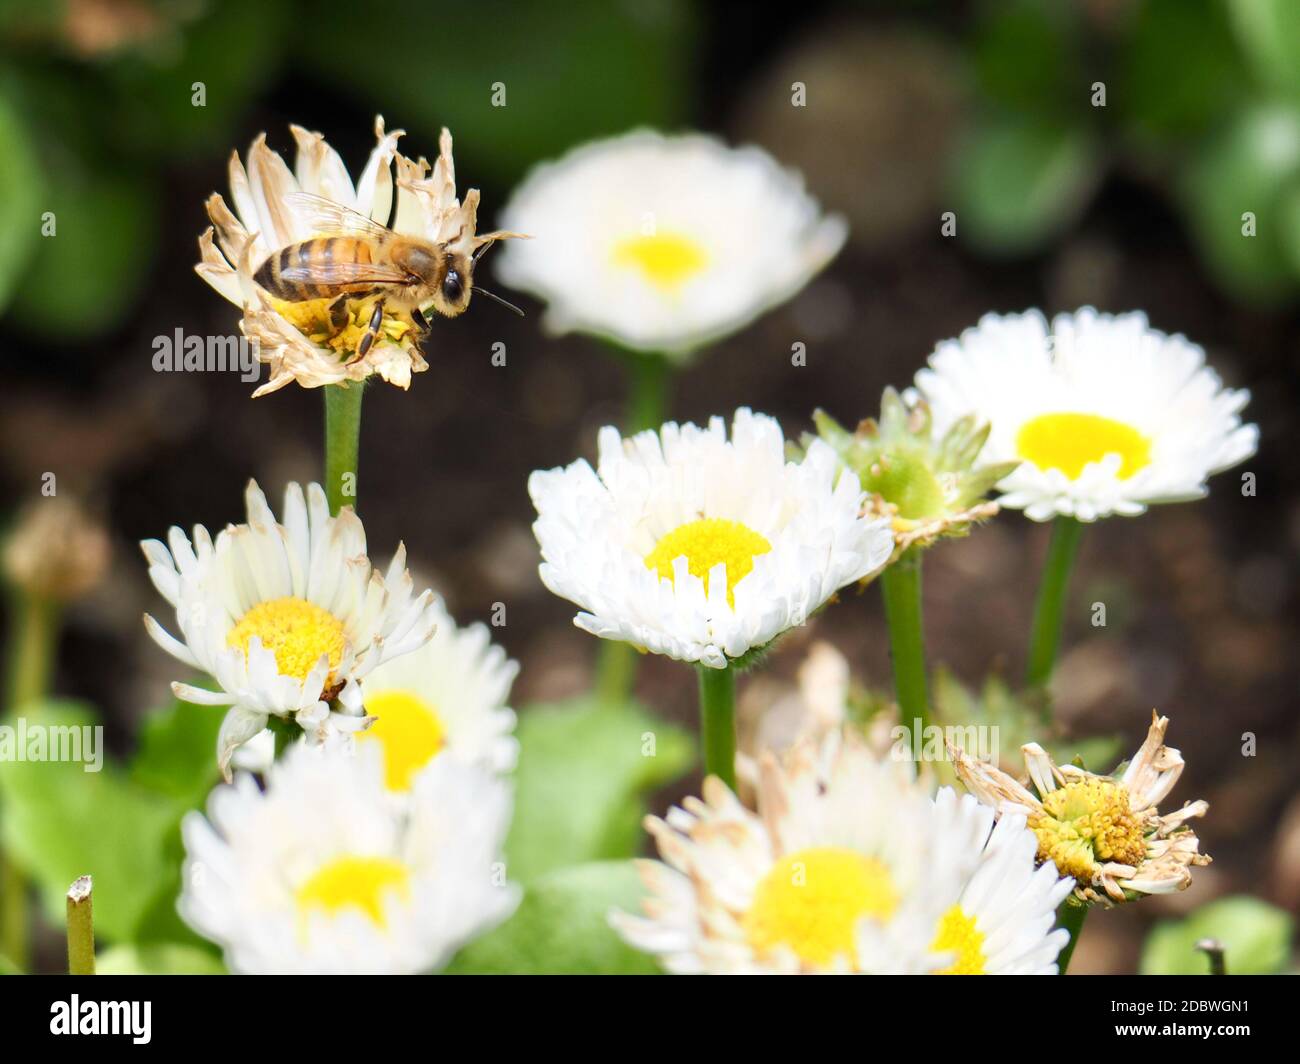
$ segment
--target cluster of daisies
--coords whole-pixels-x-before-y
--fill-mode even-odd
[[[589,633],[696,666],[703,692],[757,662],[781,636],[904,558],[1007,508],[1086,522],[1205,494],[1207,478],[1254,453],[1257,430],[1239,419],[1248,394],[1225,389],[1193,343],[1152,330],[1141,313],[1112,316],[1086,309],[1048,322],[1039,312],[989,318],[938,348],[907,390],[886,393],[880,414],[851,433],[818,411],[815,432],[790,439],[775,419],[745,408],[702,425],[669,423],[629,436],[602,428],[594,466],[584,459],[530,477],[543,584],[578,607],[575,624]],[[481,626],[460,631],[431,590],[416,594],[401,545],[386,568],[371,565],[362,524],[350,506],[332,511],[321,487],[290,485],[278,520],[258,486],[248,486],[245,523],[143,544],[153,584],[176,612],[173,630],[146,616],[147,630],[165,651],[212,682],[174,684],[180,698],[226,709],[216,756],[227,782],[185,823],[184,919],[223,948],[232,971],[430,971],[511,912],[520,899],[502,858],[517,750],[508,698],[515,669]],[[808,700],[829,707],[817,732],[736,758],[728,697],[705,735],[707,775],[700,796],[646,822],[661,859],[642,861],[645,914],[611,913],[613,928],[672,972],[1052,973],[1072,936],[1056,920],[1062,904],[1108,904],[1184,887],[1203,856],[1189,821],[1206,813],[1203,801],[1160,812],[1183,766],[1160,717],[1121,776],[1056,765],[1036,743],[1024,748],[1029,785],[957,748],[949,751],[966,795],[943,788],[842,719],[846,670],[817,668]],[[504,211],[505,224],[535,238],[506,248],[500,276],[545,300],[548,331],[580,330],[677,363],[796,293],[841,249],[845,223],[822,213],[796,176],[756,149],[731,150],[712,138],[638,133],[581,148],[532,174]],[[293,171],[261,139],[229,168],[235,213],[214,195],[198,272],[240,308],[277,386],[357,387],[373,374],[405,388],[424,360],[396,320],[361,360],[251,280],[262,258],[313,233],[295,210],[304,190],[370,217],[435,242],[475,245],[476,191],[457,201],[448,135],[434,167],[402,157],[379,119],[377,147],[356,183],[320,135],[294,127],[299,154]]]

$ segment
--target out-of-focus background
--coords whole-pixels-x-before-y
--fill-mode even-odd
[[[319,478],[321,396],[294,386],[257,401],[236,374],[155,373],[155,336],[235,334],[237,313],[192,273],[207,194],[226,190],[225,159],[265,129],[273,147],[291,153],[290,122],[320,131],[358,168],[371,147],[374,114],[408,131],[404,151],[433,155],[440,126],[452,127],[460,187],[481,187],[486,224],[530,166],[587,139],[636,127],[699,128],[766,147],[852,224],[847,249],[805,292],[683,370],[672,387],[671,414],[689,420],[747,405],[774,414],[796,435],[819,405],[848,423],[877,412],[882,387],[906,385],[934,346],[993,310],[1145,309],[1156,327],[1197,340],[1228,384],[1252,389],[1247,416],[1262,427],[1254,497],[1242,497],[1240,470],[1218,477],[1207,501],[1104,522],[1086,535],[1057,684],[1058,713],[1081,734],[1120,733],[1131,751],[1155,707],[1174,719],[1170,736],[1189,764],[1173,799],[1208,798],[1201,834],[1215,861],[1188,892],[1089,921],[1073,971],[1133,970],[1148,926],[1231,892],[1300,908],[1297,609],[1300,292],[1300,5],[1288,0],[911,0],[787,5],[778,26],[740,4],[637,0],[537,5],[160,0],[0,1],[0,469],[6,521],[50,473],[97,509],[111,532],[113,563],[105,583],[68,613],[52,689],[100,706],[114,753],[133,751],[143,717],[164,700],[176,666],[146,639],[139,616],[160,606],[134,544],[175,524],[219,527],[242,516],[242,485],[252,475],[276,498],[287,480]],[[418,576],[443,591],[458,621],[487,620],[496,601],[509,609],[496,637],[522,665],[515,706],[566,698],[588,688],[597,647],[538,581],[527,473],[593,453],[596,427],[624,418],[623,369],[597,341],[543,336],[538,304],[513,294],[529,313],[520,320],[485,301],[433,331],[430,366],[406,394],[378,383],[366,393],[359,494],[373,552],[383,558],[403,538]],[[1018,677],[1047,529],[1010,514],[929,556],[925,604],[931,656],[972,687],[992,671]],[[836,606],[772,658],[773,675],[792,675],[811,637],[829,639],[848,655],[859,683],[888,687],[884,616],[874,590]],[[674,662],[643,659],[637,693],[656,714],[690,724],[695,680]],[[1092,602],[1107,603],[1107,627],[1088,625]],[[807,343],[808,366],[791,367],[793,341]],[[658,796],[659,805],[696,786],[690,777]],[[491,365],[493,343],[507,344],[508,366]],[[792,83],[806,85],[807,106],[791,106]],[[41,235],[43,212],[55,212],[57,236]],[[941,215],[952,211],[957,236],[941,236]],[[507,106],[492,106],[494,82],[506,86]],[[1254,757],[1242,757],[1243,732],[1256,736]]]

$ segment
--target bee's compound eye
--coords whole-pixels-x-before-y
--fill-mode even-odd
[[[458,271],[452,270],[447,273],[442,285],[442,293],[448,301],[454,303],[459,302],[464,292],[463,282]]]

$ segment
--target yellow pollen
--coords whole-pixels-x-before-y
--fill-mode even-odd
[[[1136,867],[1145,857],[1146,849],[1142,818],[1131,810],[1128,790],[1112,780],[1090,778],[1072,782],[1043,797],[1043,810],[1030,818],[1029,824],[1039,841],[1038,860],[1052,859],[1061,874],[1087,883],[1107,861]]]
[[[1118,475],[1120,479],[1128,479],[1151,462],[1151,441],[1128,424],[1097,415],[1078,413],[1057,413],[1038,416],[1026,422],[1017,433],[1016,445],[1019,456],[1042,469],[1057,469],[1070,479],[1077,479],[1089,463],[1098,462],[1110,454],[1118,454],[1122,460]]]
[[[778,860],[757,886],[752,904],[742,921],[748,942],[760,955],[782,945],[807,964],[826,968],[836,957],[855,957],[855,930],[862,917],[889,918],[898,906],[899,897],[887,867],[880,861],[845,848],[827,847],[797,851]]]
[[[296,890],[296,900],[300,914],[305,921],[313,909],[323,910],[332,917],[348,907],[359,910],[379,927],[385,927],[384,902],[395,893],[404,899],[409,898],[409,871],[401,862],[388,858],[376,857],[342,856],[324,865]]]
[[[721,562],[726,564],[727,600],[734,607],[733,589],[753,569],[754,557],[772,550],[766,538],[741,523],[724,519],[707,518],[686,523],[661,537],[645,559],[647,568],[657,571],[661,578],[673,580],[673,561],[680,556],[687,557],[689,572],[704,581],[706,596],[709,590],[709,571]]]
[[[304,680],[323,655],[327,655],[331,671],[339,665],[346,640],[343,624],[325,609],[300,598],[291,596],[259,603],[246,613],[227,635],[227,645],[247,653],[250,641],[255,636],[259,637],[264,648],[273,652],[280,674]]]
[[[378,719],[366,730],[358,733],[358,740],[377,741],[382,745],[387,787],[395,791],[408,791],[416,773],[433,759],[445,746],[445,732],[441,721],[434,709],[411,692],[399,688],[366,694],[364,699],[366,712]]]
[[[643,235],[622,240],[614,247],[613,260],[617,266],[637,268],[650,283],[662,290],[673,291],[706,266],[707,257],[699,244],[687,237],[669,233]]]
[[[352,357],[367,329],[374,307],[374,298],[366,300],[358,299],[348,304],[348,317],[341,329],[331,318],[332,297],[313,300],[291,301],[272,299],[272,304],[276,312],[301,332],[313,343],[323,345],[342,355]],[[387,313],[383,316],[379,338],[401,343],[412,328],[412,324],[403,318]]]
[[[985,936],[976,927],[975,918],[966,915],[959,905],[954,905],[942,917],[937,934],[931,946],[932,952],[953,951],[955,959],[952,965],[935,973],[942,975],[986,975],[985,966],[986,958],[983,951]]]

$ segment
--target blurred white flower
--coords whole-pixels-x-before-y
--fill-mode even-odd
[[[393,790],[408,791],[420,773],[444,754],[500,774],[511,772],[518,757],[518,742],[513,736],[516,717],[506,702],[519,665],[507,658],[504,649],[492,644],[487,627],[481,624],[459,629],[438,598],[432,606],[437,625],[432,639],[419,649],[382,664],[366,677],[364,696],[366,713],[375,718],[373,725],[355,736],[362,745],[373,742],[382,748],[388,787]]]
[[[382,761],[376,748],[308,747],[298,743],[269,768],[264,792],[250,775],[240,773],[233,786],[218,786],[208,801],[208,816],[191,811],[181,825],[186,852],[179,911],[191,928],[222,946],[229,969],[240,974],[412,974],[441,968],[465,942],[505,920],[519,902],[519,889],[506,881],[501,850],[512,810],[509,788],[489,773],[451,758],[440,758],[422,774],[404,801],[395,801],[385,785]]]
[[[802,462],[787,461],[782,431],[775,419],[742,408],[735,415],[729,440],[724,419],[715,416],[706,428],[670,423],[624,440],[612,426],[600,430],[598,469],[581,459],[565,468],[533,472],[528,487],[539,516],[533,527],[544,557],[539,573],[548,589],[582,608],[574,622],[586,631],[680,660],[717,668],[767,644],[789,628],[802,624],[839,589],[870,575],[888,560],[894,543],[887,521],[859,516],[864,496],[853,473],[839,470],[835,453],[821,441],[812,441]]]
[[[1257,450],[1258,428],[1242,424],[1239,415],[1249,399],[1248,391],[1224,389],[1216,373],[1204,364],[1204,351],[1181,336],[1168,336],[1149,327],[1145,314],[1106,315],[1087,308],[1048,321],[1037,311],[1005,316],[988,315],[956,340],[943,341],[916,377],[916,388],[930,405],[936,434],[942,435],[960,418],[972,414],[992,427],[980,458],[986,462],[1020,461],[1020,465],[1000,482],[1002,506],[1024,510],[1027,517],[1041,522],[1062,514],[1088,522],[1111,514],[1140,515],[1149,504],[1195,499],[1207,494],[1206,478],[1246,459]]]
[[[757,147],[730,148],[713,137],[639,131],[582,146],[558,160],[538,167],[517,189],[503,212],[503,225],[532,234],[536,239],[509,245],[499,258],[499,274],[508,285],[531,291],[548,304],[543,324],[554,334],[576,330],[604,336],[625,347],[679,357],[740,328],[797,292],[840,251],[848,230],[842,218],[823,215],[799,178]]]
[[[229,526],[213,539],[205,528],[196,525],[190,539],[176,526],[169,531],[167,546],[155,539],[141,543],[155,587],[176,611],[179,640],[146,613],[145,626],[157,643],[184,664],[211,675],[219,685],[214,691],[174,682],[176,696],[201,705],[231,705],[218,737],[218,763],[226,776],[233,751],[266,728],[269,715],[295,720],[312,738],[321,739],[336,731],[352,732],[366,725],[359,680],[384,661],[416,649],[431,639],[438,617],[430,590],[415,597],[401,544],[385,574],[371,568],[363,525],[349,506],[332,518],[320,485],[288,485],[283,524],[277,523],[260,488],[251,480],[246,491],[247,524]]]

